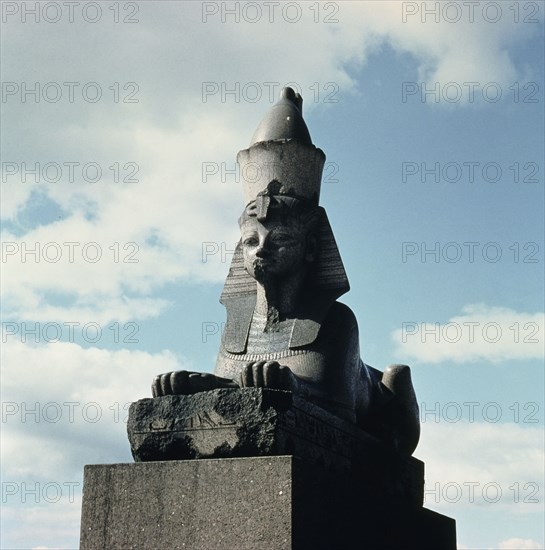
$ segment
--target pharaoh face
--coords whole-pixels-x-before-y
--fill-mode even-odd
[[[314,247],[303,225],[296,220],[287,223],[277,220],[267,220],[259,221],[254,217],[244,221],[241,227],[241,239],[245,268],[250,275],[259,282],[286,277],[304,271],[308,263],[314,259]]]

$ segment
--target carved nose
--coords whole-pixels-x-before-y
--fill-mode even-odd
[[[263,258],[269,255],[270,249],[269,235],[267,232],[267,234],[263,236],[260,240],[259,246],[257,250],[256,251],[256,256],[260,258]]]

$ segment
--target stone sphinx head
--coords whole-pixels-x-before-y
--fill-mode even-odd
[[[313,145],[301,111],[303,99],[290,88],[285,88],[278,103],[274,105],[259,125],[248,148],[239,152],[237,157],[242,177],[244,196],[244,209],[239,220],[241,239],[236,248],[220,301],[227,308],[227,323],[223,343],[226,350],[233,353],[241,353],[245,348],[247,335],[256,301],[257,284],[272,285],[283,279],[304,277],[304,290],[293,319],[294,327],[290,347],[304,346],[314,341],[325,313],[337,298],[349,290],[348,281],[325,210],[319,204],[322,172],[326,157],[322,150]]]

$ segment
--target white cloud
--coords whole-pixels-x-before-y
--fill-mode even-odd
[[[530,539],[512,538],[505,541],[499,543],[498,548],[500,550],[541,550],[544,548],[543,544],[537,542]]]
[[[145,152],[138,156],[140,164],[151,168],[151,174],[144,173],[140,183],[131,185],[83,184],[80,188],[70,184],[47,187],[49,196],[71,214],[65,219],[35,228],[18,237],[9,233],[4,235],[5,267],[4,271],[3,298],[12,318],[56,321],[61,320],[80,321],[105,319],[138,319],[157,315],[166,303],[141,297],[168,282],[187,277],[208,281],[220,281],[226,276],[227,265],[221,255],[221,248],[232,250],[237,239],[237,218],[242,201],[235,183],[206,184],[201,181],[201,162],[205,159],[224,159],[229,157],[216,147],[219,134],[212,120],[202,118],[198,126],[190,126],[176,135],[152,130],[116,135],[113,139],[132,143],[136,148]],[[56,308],[47,305],[49,291],[69,295],[73,303]],[[98,205],[96,218],[88,219],[85,209],[75,203]],[[203,261],[203,244],[208,242],[219,251]],[[229,217],[222,206],[226,201],[234,204]],[[38,246],[38,257],[23,252]],[[224,143],[235,141],[224,136]],[[96,263],[97,250],[101,257]]]
[[[498,543],[498,545],[493,548],[488,546],[488,550],[495,550],[493,549],[502,550],[543,550],[543,544],[537,542],[531,539],[511,538],[511,539]],[[457,544],[457,550],[485,550],[481,547],[467,546],[463,544]]]
[[[446,323],[436,322],[410,321],[403,323],[403,327],[392,334],[392,339],[396,346],[396,353],[400,356],[409,357],[422,362],[435,363],[450,361],[459,363],[483,360],[494,362],[543,358],[544,348],[545,315],[541,313],[518,312],[508,308],[487,306],[483,304],[474,304],[463,307],[461,315],[452,316]]]
[[[81,510],[81,496],[78,495],[73,499],[65,495],[59,502],[47,505],[32,505],[32,496],[29,500],[29,504],[22,508],[2,506],[2,520],[3,526],[13,525],[17,528],[9,529],[3,529],[1,536],[1,548],[26,550],[31,547],[35,550],[57,550],[71,548],[77,548],[79,544],[79,530]],[[44,544],[47,540],[48,544]]]
[[[340,62],[357,61],[361,64],[381,45],[388,44],[398,52],[411,54],[418,65],[414,81],[445,84],[453,81],[463,86],[463,82],[477,82],[479,92],[484,84],[494,82],[504,86],[513,83],[522,72],[510,55],[511,46],[524,38],[524,34],[538,32],[538,23],[523,30],[513,22],[513,14],[504,7],[498,21],[493,23],[488,20],[497,18],[493,13],[488,14],[480,6],[476,9],[472,20],[468,3],[451,2],[448,13],[440,2],[392,2],[366,1],[340,3],[339,17],[343,44],[329,44]],[[460,18],[455,24],[447,20],[456,18],[453,9],[456,4]],[[432,12],[439,6],[438,22]],[[413,14],[407,11],[410,4],[417,11]],[[469,95],[464,95],[461,103],[467,103]],[[538,13],[537,18],[542,19],[544,14]]]
[[[422,435],[415,456],[426,463],[426,492],[425,506],[455,517],[460,509],[476,510],[483,507],[490,511],[498,510],[498,513],[543,513],[542,493],[544,481],[543,466],[545,462],[543,427],[503,423],[472,422],[440,423],[427,422],[422,424]]]
[[[155,374],[182,369],[181,361],[168,351],[155,354],[125,349],[112,351],[95,348],[84,349],[73,343],[60,342],[34,346],[10,340],[2,346],[2,460],[4,479],[40,479],[59,481],[73,481],[79,479],[84,464],[90,462],[108,462],[130,458],[126,429],[127,404],[145,397],[151,397],[151,383]]]

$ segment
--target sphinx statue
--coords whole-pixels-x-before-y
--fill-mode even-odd
[[[89,465],[85,467],[80,549],[111,548],[278,548],[328,550],[332,548],[399,550],[456,550],[455,520],[424,508],[424,463],[412,455],[419,440],[419,414],[408,365],[393,365],[380,372],[360,359],[358,325],[353,311],[337,300],[350,288],[326,212],[319,203],[324,153],[313,145],[302,115],[302,98],[288,87],[260,124],[248,148],[238,153],[245,199],[239,221],[241,235],[220,300],[228,312],[214,373],[181,371],[161,373],[152,381],[152,397],[131,402],[126,427],[134,463]]]
[[[239,220],[241,234],[220,300],[228,313],[214,374],[183,371],[169,372],[157,376],[152,383],[152,397],[191,394],[222,388],[240,388],[255,387],[289,391],[363,429],[403,455],[411,455],[416,447],[420,433],[418,408],[408,365],[391,365],[382,372],[364,363],[360,357],[358,326],[354,313],[337,299],[349,290],[349,284],[326,212],[319,204],[321,180],[326,154],[313,144],[302,114],[302,97],[290,88],[283,88],[281,97],[259,125],[248,148],[240,151],[237,158],[244,186],[244,208]]]

